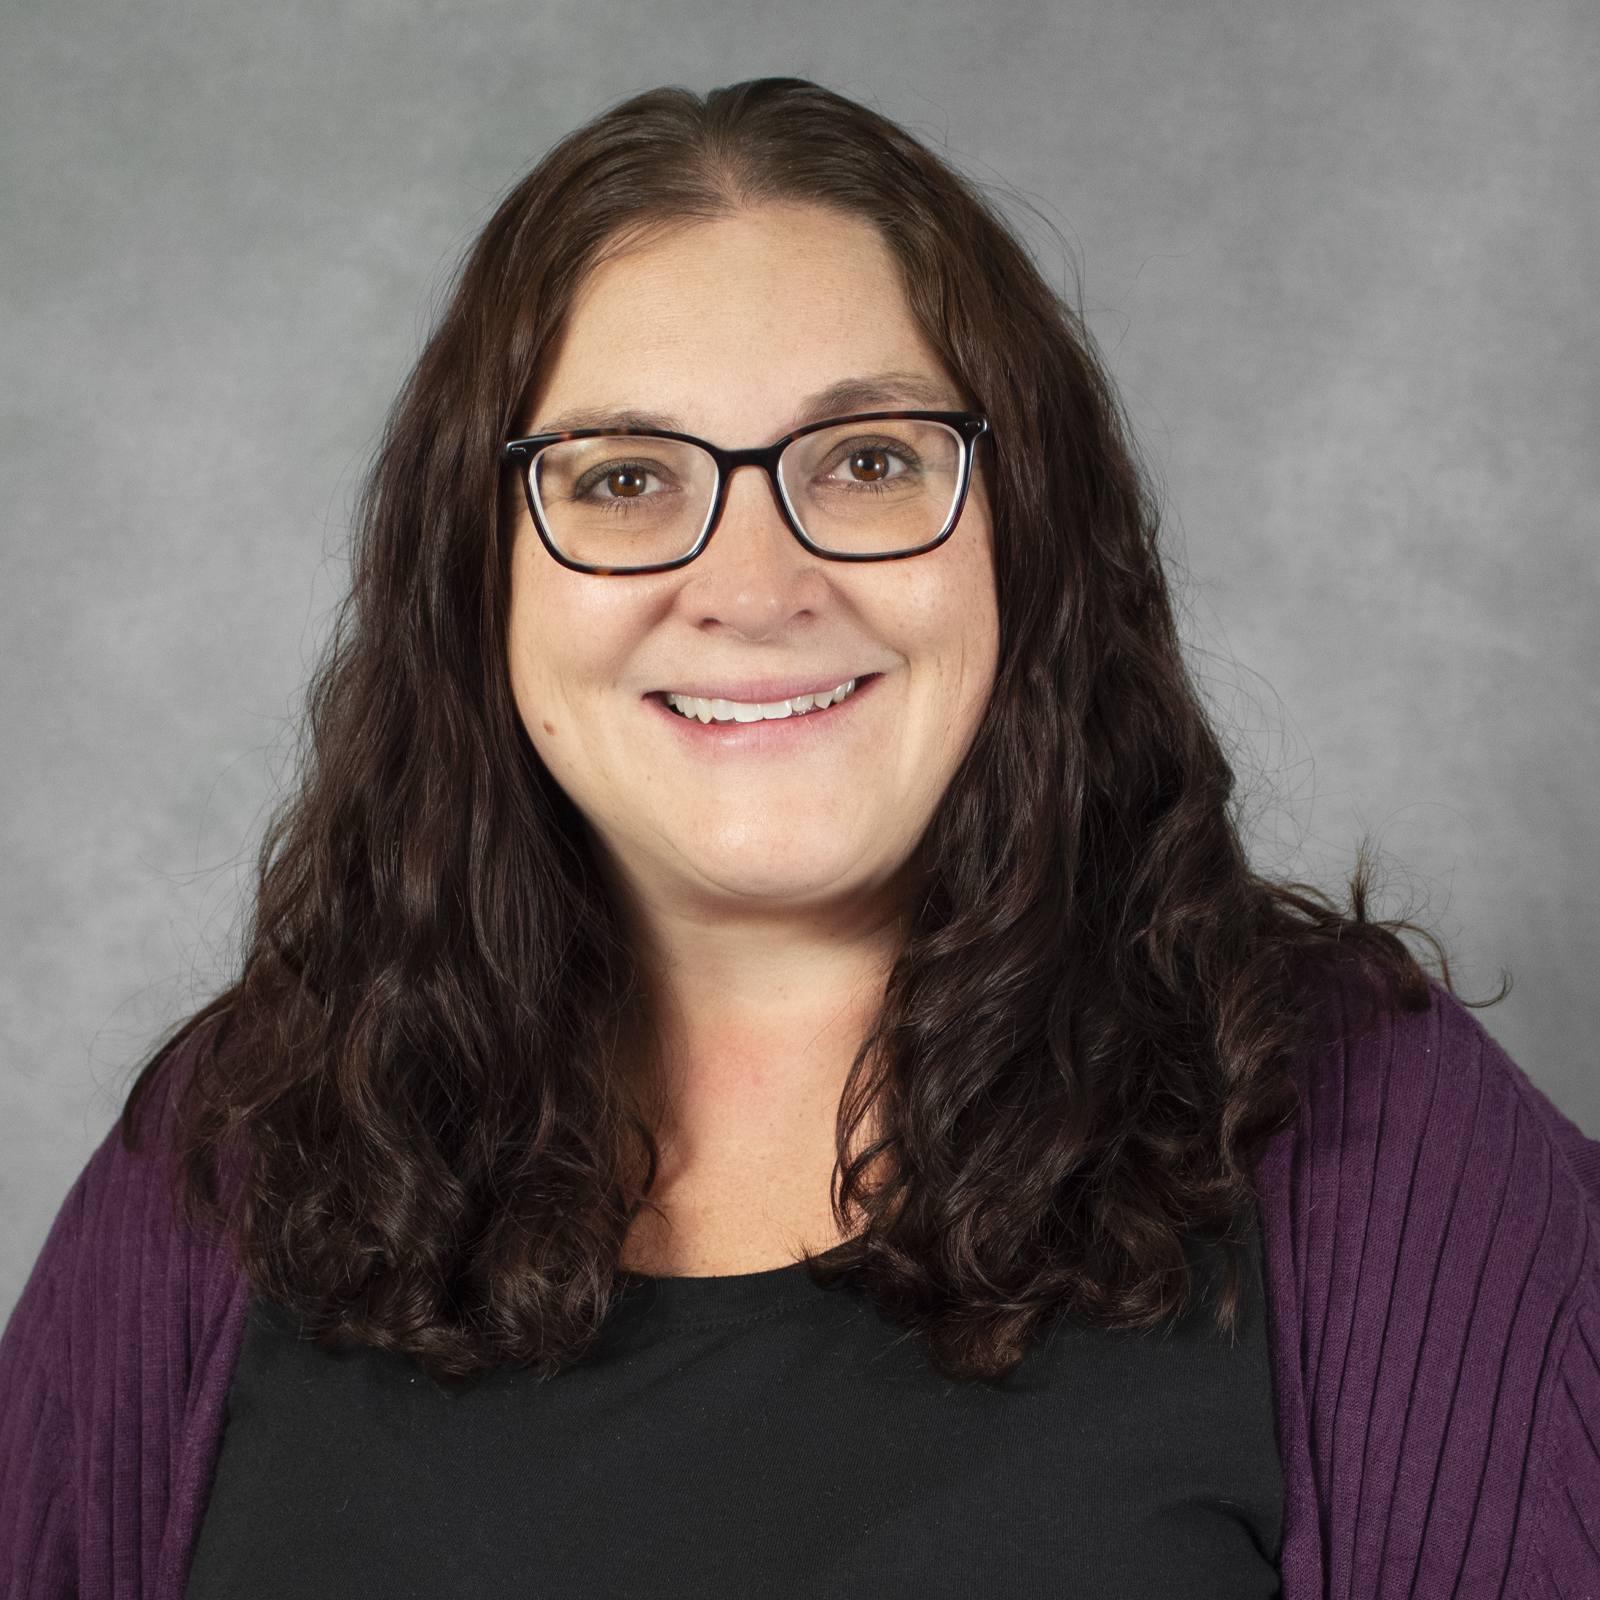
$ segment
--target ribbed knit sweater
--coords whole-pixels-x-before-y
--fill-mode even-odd
[[[1280,1451],[1286,1485],[1283,1580],[1285,1597],[1600,1597],[1600,1149],[1560,1116],[1457,1003],[1438,993],[1428,1013],[1365,1015],[1335,988],[1315,1004],[1315,1041],[1294,1063],[1301,1115],[1269,1148],[1257,1177]],[[70,1193],[0,1347],[0,1594],[11,1600],[179,1600],[214,1470],[250,1289],[224,1238],[177,1224],[159,1140],[131,1155],[112,1134]]]

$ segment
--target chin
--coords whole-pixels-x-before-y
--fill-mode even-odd
[[[824,832],[805,839],[785,838],[781,849],[742,850],[738,848],[708,849],[686,857],[699,878],[715,890],[733,899],[787,905],[870,891],[894,875],[895,863],[873,866],[869,853]]]

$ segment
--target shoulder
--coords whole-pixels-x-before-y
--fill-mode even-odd
[[[1418,1207],[1457,1206],[1468,1162],[1478,1187],[1496,1180],[1514,1185],[1513,1198],[1541,1191],[1592,1220],[1600,1206],[1600,1147],[1588,1140],[1537,1090],[1464,1005],[1439,987],[1431,985],[1428,1009],[1410,1013],[1378,1004],[1359,980],[1322,980],[1306,994],[1308,1036],[1291,1069],[1302,1107],[1294,1142],[1300,1185],[1319,1190],[1363,1176],[1408,1173],[1406,1221]]]
[[[1308,1005],[1309,1035],[1291,1070],[1301,1103],[1297,1125],[1274,1152],[1280,1170],[1265,1175],[1264,1200],[1280,1203],[1290,1224],[1304,1318],[1318,1319],[1345,1299],[1354,1313],[1375,1293],[1392,1300],[1391,1316],[1425,1316],[1430,1328],[1454,1316],[1485,1315],[1493,1305],[1563,1307],[1573,1294],[1594,1292],[1600,1241],[1600,1149],[1555,1109],[1458,1000],[1434,986],[1428,1010],[1410,1013],[1372,1004],[1361,986],[1348,982],[1321,984]]]
[[[33,1277],[48,1288],[44,1298],[58,1323],[74,1336],[60,1352],[76,1368],[87,1354],[75,1346],[85,1335],[102,1336],[106,1317],[114,1315],[121,1337],[131,1333],[136,1324],[145,1331],[198,1332],[214,1311],[217,1294],[230,1301],[241,1275],[231,1244],[221,1228],[191,1221],[177,1202],[171,1132],[172,1087],[187,1064],[181,1057],[169,1062],[154,1082],[133,1142],[124,1138],[122,1126],[114,1126],[91,1158],[63,1204]]]
[[[168,1509],[185,1509],[213,1436],[219,1434],[226,1392],[248,1303],[248,1284],[223,1233],[188,1223],[175,1206],[166,1118],[147,1117],[144,1139],[130,1149],[114,1127],[66,1198],[0,1346],[0,1549],[0,1590],[28,1595],[58,1592],[50,1573],[71,1576],[71,1591],[102,1592],[110,1574],[80,1567],[75,1546],[87,1536],[86,1559],[117,1562],[119,1550],[163,1551]],[[146,1490],[132,1503],[110,1487],[118,1481],[141,1481]]]
[[[1316,1501],[1328,1578],[1360,1592],[1454,1592],[1459,1577],[1469,1592],[1500,1593],[1513,1566],[1523,1573],[1517,1592],[1537,1592],[1537,1561],[1595,1561],[1575,1524],[1562,1529],[1545,1504],[1555,1492],[1569,1506],[1574,1486],[1600,1497],[1600,1465],[1587,1429],[1600,1422],[1600,1386],[1594,1359],[1600,1302],[1600,1150],[1554,1109],[1457,1000],[1435,988],[1428,1009],[1410,1014],[1373,1004],[1358,982],[1323,982],[1308,997],[1309,1036],[1291,1071],[1300,1097],[1299,1122],[1270,1148],[1259,1181],[1286,1475]]]

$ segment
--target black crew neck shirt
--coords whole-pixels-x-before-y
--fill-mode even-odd
[[[1278,1594],[1283,1485],[1276,1449],[1258,1255],[1246,1257],[1243,1329],[1233,1339],[1218,1332],[1206,1305],[1158,1335],[1116,1335],[1058,1322],[1011,1376],[995,1385],[952,1383],[932,1372],[918,1346],[852,1293],[818,1291],[801,1267],[716,1279],[631,1280],[591,1359],[547,1381],[527,1372],[499,1373],[463,1393],[444,1393],[402,1360],[367,1349],[332,1356],[314,1349],[283,1310],[254,1301],[229,1397],[229,1422],[187,1589],[187,1600],[354,1600],[358,1597],[746,1600],[760,1596],[927,1600],[937,1597],[1252,1597]]]

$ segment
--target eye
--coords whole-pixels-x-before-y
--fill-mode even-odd
[[[604,480],[606,492],[615,497],[632,498],[644,493],[648,483],[648,476],[637,468],[625,467],[609,473]]]
[[[819,480],[841,488],[885,486],[916,472],[921,463],[915,449],[905,442],[890,438],[858,438],[835,445],[828,453]]]
[[[851,455],[846,464],[847,471],[856,481],[871,482],[878,481],[888,476],[894,464],[886,451],[879,448],[860,449]]]
[[[672,486],[658,463],[643,461],[612,461],[597,464],[581,474],[572,487],[571,498],[602,504],[653,498]]]

